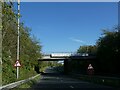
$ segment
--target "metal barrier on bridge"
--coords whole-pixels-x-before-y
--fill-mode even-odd
[[[96,56],[94,54],[88,53],[83,53],[69,52],[55,52],[57,53],[53,52],[55,53],[43,54],[44,58],[45,57],[47,56],[52,58],[57,57],[83,57]]]

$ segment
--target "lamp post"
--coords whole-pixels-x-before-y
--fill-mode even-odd
[[[20,33],[19,31],[20,27],[20,0],[18,0],[18,29],[17,42],[17,59],[19,62],[19,56],[20,52],[19,54],[20,46],[20,41],[19,38],[20,40],[19,34],[20,36],[19,32]],[[17,67],[17,80],[19,77],[19,67]]]

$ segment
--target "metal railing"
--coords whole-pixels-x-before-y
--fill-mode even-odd
[[[74,56],[97,56],[95,54],[89,53],[82,53],[70,52],[55,52],[51,53],[48,53],[50,54],[44,53],[43,56],[58,55],[59,56],[60,55],[61,57],[61,55]]]
[[[8,90],[14,88],[18,86],[31,80],[40,75],[40,74],[37,75],[32,77],[24,80],[19,81],[5,85],[1,87],[0,86],[0,90],[3,89],[1,90],[6,90],[7,89]]]

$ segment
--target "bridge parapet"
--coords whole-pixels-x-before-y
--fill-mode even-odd
[[[49,54],[45,54],[44,53],[43,58],[64,58],[77,57],[87,57],[94,56],[88,53],[79,53],[71,52],[67,52],[63,53],[65,52],[59,53],[60,52],[54,53],[56,52]]]
[[[54,57],[69,57],[73,54],[69,53],[53,53],[49,56]]]

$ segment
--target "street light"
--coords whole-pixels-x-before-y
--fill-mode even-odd
[[[19,56],[20,52],[19,54],[20,46],[20,39],[19,41],[20,37],[19,39],[20,31],[19,33],[20,25],[20,0],[18,0],[18,30],[17,43],[17,61],[19,61]],[[19,77],[19,67],[17,67],[17,80]]]

